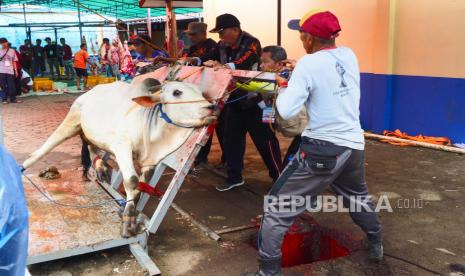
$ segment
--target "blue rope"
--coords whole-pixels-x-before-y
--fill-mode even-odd
[[[168,114],[164,112],[162,108],[162,104],[158,104],[160,113],[160,118],[161,118],[167,122],[169,124],[170,124],[183,128],[195,128],[193,127],[180,125],[175,123],[169,118]]]

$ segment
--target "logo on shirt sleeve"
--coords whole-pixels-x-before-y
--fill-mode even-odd
[[[343,88],[347,87],[347,84],[344,78],[344,75],[346,71],[342,65],[338,62],[336,62],[336,70],[339,75],[341,79],[340,87]]]

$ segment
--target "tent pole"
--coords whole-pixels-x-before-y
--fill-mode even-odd
[[[127,35],[128,39],[127,39],[129,42],[130,38],[130,24],[128,21],[127,26]]]
[[[166,17],[167,15],[166,28],[167,40],[168,50],[170,57],[176,58],[178,57],[177,52],[178,54],[177,43],[177,32],[176,19],[175,12],[172,6],[172,0],[165,0],[166,6]]]
[[[23,14],[25,26],[26,36],[30,41],[30,36],[28,34],[28,30],[26,16],[26,10],[24,2],[23,5]]]
[[[151,39],[152,38],[152,34],[151,21],[151,10],[149,7],[147,10],[147,27],[148,35]]]
[[[83,43],[82,36],[82,30],[81,17],[80,6],[80,2],[81,1],[77,0],[78,15],[79,27],[80,39],[81,43]]]
[[[282,11],[282,0],[277,0],[277,45],[281,46],[281,29]]]

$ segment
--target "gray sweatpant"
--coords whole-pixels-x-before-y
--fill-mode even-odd
[[[351,218],[370,238],[381,239],[381,226],[376,213],[367,210],[374,210],[374,206],[371,200],[366,200],[354,202],[354,196],[367,197],[368,193],[365,177],[364,151],[341,147],[337,159],[332,159],[335,163],[334,168],[325,170],[326,160],[322,160],[320,164],[306,154],[305,148],[301,145],[300,149],[291,163],[287,166],[273,186],[268,196],[277,197],[301,196],[314,198],[325,190],[329,184],[336,194],[343,197],[344,207],[349,208],[358,204],[365,208],[355,208],[356,212],[350,212]],[[295,210],[287,210],[283,211],[278,208],[268,208],[264,212],[258,238],[259,256],[266,259],[280,257],[283,238],[296,217],[306,210],[305,204],[299,206],[295,206]],[[303,143],[307,143],[306,149],[314,143],[319,145],[320,153],[324,154],[327,144],[328,152],[333,151],[335,145],[324,141],[311,139],[304,137]]]

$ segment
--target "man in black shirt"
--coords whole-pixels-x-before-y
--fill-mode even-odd
[[[45,53],[47,60],[48,66],[49,64],[50,75],[52,79],[55,79],[54,74],[54,66],[56,70],[57,79],[59,79],[60,75],[58,59],[58,49],[56,44],[52,44],[50,37],[47,37],[45,40],[47,44],[44,48]]]
[[[187,59],[190,64],[198,66],[202,64],[202,59],[211,54],[217,45],[217,44],[213,39],[207,38],[207,24],[200,22],[189,22],[188,28],[185,32],[187,35],[191,43],[191,45],[188,50],[184,53],[183,57],[187,58]],[[195,161],[195,165],[197,165],[208,162],[208,156],[211,148],[212,140],[213,136],[211,136],[204,147],[200,151]],[[222,141],[223,133],[223,115],[219,117],[216,130],[217,135],[222,151],[223,151]],[[223,152],[221,159],[221,163],[224,164],[225,160],[224,154]]]
[[[22,68],[23,69],[31,76],[33,76],[31,68],[32,66],[33,55],[33,51],[32,46],[29,39],[25,39],[24,41],[24,45],[21,45],[19,49],[20,55],[20,61]]]
[[[37,39],[35,44],[37,45],[33,46],[33,69],[34,71],[32,77],[39,75],[42,77],[46,69],[45,66],[45,54],[44,49],[41,45],[42,40],[41,39]]]
[[[188,24],[188,29],[185,31],[191,43],[191,46],[183,56],[186,57],[197,57],[200,59],[193,58],[189,59],[191,64],[196,65],[201,65],[201,59],[212,52],[215,48],[217,44],[213,39],[207,38],[207,24],[200,22],[192,22]]]
[[[226,182],[216,187],[218,191],[226,191],[244,184],[242,176],[242,170],[244,166],[244,157],[246,142],[246,135],[248,131],[268,170],[269,175],[273,180],[277,179],[282,168],[281,154],[278,141],[268,123],[262,123],[262,110],[257,104],[263,100],[259,97],[250,98],[247,91],[237,90],[231,94],[223,112],[224,120],[224,131],[223,144],[225,153],[228,177]],[[220,67],[242,70],[258,70],[261,52],[260,42],[254,37],[241,29],[239,20],[232,14],[224,14],[216,17],[216,27],[209,32],[218,33],[221,40],[211,53],[201,58],[205,66]]]

